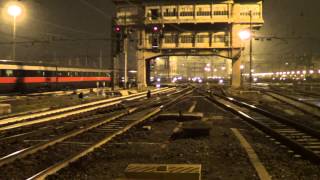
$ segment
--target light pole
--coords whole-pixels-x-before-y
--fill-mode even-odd
[[[253,60],[252,56],[253,48],[253,44],[252,29],[252,11],[250,11],[250,34],[251,32],[250,41],[250,61],[249,59],[250,67],[249,78],[250,86],[251,88],[253,78],[252,77],[252,58]]]
[[[252,44],[253,39],[252,34],[252,28],[250,24],[250,30],[243,30],[239,32],[239,36],[242,41],[249,40],[250,40],[250,57],[249,61],[250,65],[249,70],[249,82],[251,87],[252,79],[252,52],[253,51]]]
[[[13,17],[13,35],[12,52],[12,60],[15,60],[16,58],[16,18],[21,15],[22,11],[22,8],[20,6],[16,5],[10,5],[8,8],[8,14]]]

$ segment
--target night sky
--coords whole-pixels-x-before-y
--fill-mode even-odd
[[[64,64],[72,63],[73,65],[78,63],[89,66],[97,66],[101,58],[105,67],[110,65],[110,42],[104,38],[110,38],[111,25],[110,21],[114,12],[114,6],[110,0],[24,0],[22,2],[25,7],[25,15],[19,19],[17,30],[18,41],[27,42],[17,45],[17,59],[24,61],[46,61]],[[257,36],[276,36],[282,38],[278,40],[274,39],[271,41],[255,41],[254,48],[255,59],[257,63],[268,63],[271,61],[289,61],[293,60],[292,56],[296,55],[311,54],[316,60],[320,53],[320,34],[320,21],[317,19],[319,14],[320,0],[265,0],[264,5],[264,13],[265,25],[257,34]],[[11,41],[12,20],[2,15],[0,23],[0,36],[1,40],[0,59],[6,59],[10,58],[11,46],[5,43]],[[1,11],[5,11],[4,6],[7,1],[1,0]],[[31,41],[41,41],[41,43],[31,43]],[[68,41],[71,39],[75,41]]]

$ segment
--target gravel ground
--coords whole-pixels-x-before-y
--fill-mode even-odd
[[[293,107],[264,94],[248,93],[240,95],[238,92],[233,91],[232,94],[234,97],[238,97],[240,100],[244,100],[249,103],[250,103],[270,112],[272,112],[279,115],[287,118],[288,119],[304,124],[304,125],[317,130],[320,130],[320,123],[319,119],[313,116],[308,115],[305,113]]]
[[[230,130],[230,127],[243,128],[243,124],[235,123],[230,120],[231,116],[225,116],[223,112],[205,101],[197,99],[198,104],[194,112],[205,107],[206,122],[212,129],[209,137],[193,138],[183,138],[175,140],[171,140],[172,132],[178,123],[173,119],[165,121],[157,121],[146,124],[152,126],[152,131],[146,131],[138,127],[133,129],[124,136],[118,138],[108,145],[102,147],[93,153],[72,164],[68,168],[61,171],[56,175],[50,177],[49,179],[113,179],[125,176],[123,173],[127,165],[131,163],[173,163],[202,164],[202,179],[258,179],[254,170],[251,166],[244,151]],[[191,101],[184,101],[171,109],[173,110],[187,110],[195,99]]]
[[[242,130],[242,132],[251,145],[252,145],[259,157],[262,162],[266,167],[273,179],[277,179],[300,180],[320,180],[320,165],[313,164],[308,161],[301,158],[294,157],[295,153],[288,153],[288,149],[285,147],[280,145],[266,137],[264,134],[248,129]]]
[[[233,180],[244,179],[258,179],[257,175],[249,161],[247,155],[236,138],[229,128],[238,128],[252,146],[258,155],[260,159],[273,179],[286,179],[290,180],[301,179],[320,179],[320,166],[311,163],[300,158],[295,158],[292,153],[288,153],[288,149],[276,144],[268,138],[262,133],[256,130],[242,120],[227,113],[210,103],[199,97],[192,97],[181,102],[168,110],[168,112],[187,111],[194,102],[197,102],[194,112],[203,112],[206,125],[211,127],[210,136],[207,137],[171,139],[174,129],[178,126],[178,122],[174,119],[169,119],[165,121],[154,121],[143,124],[153,127],[150,131],[145,130],[140,126],[132,129],[124,135],[117,138],[107,145],[103,146],[92,153],[73,163],[68,167],[47,179],[115,179],[120,177],[124,177],[124,169],[131,163],[175,163],[202,164],[202,179],[214,180],[223,179]]]
[[[263,134],[256,131],[248,129],[243,129],[242,132],[253,147],[256,151],[261,161],[265,164],[267,169],[274,179],[320,179],[320,166],[311,163],[300,158],[295,158],[293,153],[288,153],[289,149],[277,144],[268,138]],[[320,125],[318,121],[309,117],[306,118],[303,113],[290,109],[285,105],[274,99],[264,95],[250,94],[246,94],[241,96],[237,95],[242,98],[252,102],[256,105],[259,105],[263,107],[267,110],[281,115],[293,120],[303,123],[303,124],[316,129],[320,129]]]

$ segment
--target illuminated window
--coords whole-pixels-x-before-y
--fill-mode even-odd
[[[168,17],[173,17],[177,16],[177,12],[176,8],[170,9],[167,8],[163,14],[163,16]]]
[[[214,10],[213,15],[218,16],[225,16],[229,14],[227,10],[218,10],[220,11],[215,11]]]
[[[181,43],[192,43],[193,41],[193,39],[191,35],[182,35],[181,37],[180,35],[181,41]]]
[[[176,37],[173,35],[166,35],[164,38],[165,43],[166,43],[170,44],[171,42],[171,44],[176,42],[175,39],[176,41]]]
[[[227,42],[227,39],[225,35],[214,35],[214,42],[216,43]]]
[[[197,12],[197,16],[210,16],[211,14],[211,12],[209,11],[203,11],[202,8],[199,8]]]
[[[196,40],[197,43],[205,43],[206,41],[209,37],[208,35],[197,35]]]

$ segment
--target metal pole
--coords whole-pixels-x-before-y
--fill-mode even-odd
[[[128,39],[127,36],[124,40],[124,62],[125,60],[124,65],[125,66],[124,73],[124,88],[127,89],[128,75]]]
[[[252,25],[252,11],[250,11],[250,31],[251,35],[250,40],[250,61],[249,59],[250,66],[249,79],[249,83],[251,87],[252,84],[252,79],[253,81],[252,74],[252,62],[253,56],[252,58],[253,52],[253,40]]]
[[[15,60],[16,58],[16,16],[13,16],[13,37],[12,52],[12,60]]]
[[[127,89],[128,75],[128,69],[127,71],[128,67],[128,31],[127,26],[126,22],[127,24],[127,18],[125,13],[125,28],[124,43],[124,62],[125,60],[124,65],[125,66],[124,69],[125,67],[124,72],[124,88]]]

